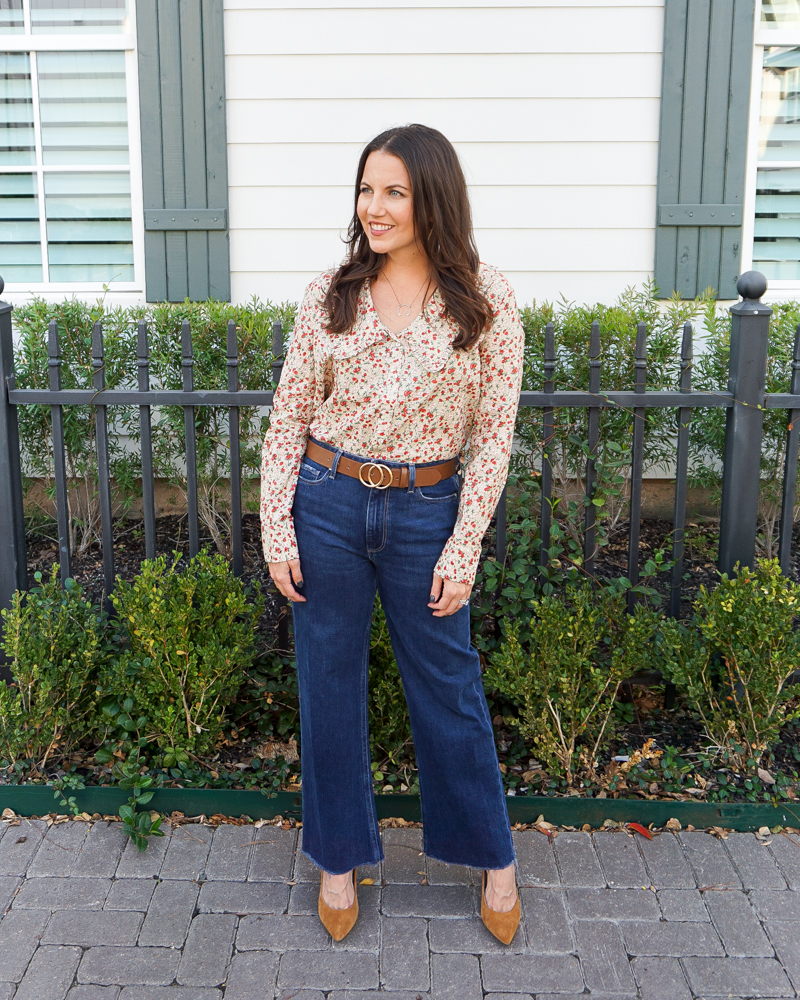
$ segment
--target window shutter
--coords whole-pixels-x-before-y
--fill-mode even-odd
[[[145,231],[146,295],[148,301],[200,300],[211,297],[227,301],[231,298],[227,214],[228,191],[224,75],[223,0],[136,0]]]
[[[655,280],[663,299],[676,291],[688,299],[712,287],[721,299],[737,298],[736,283],[740,271],[743,209],[754,24],[754,0],[665,0],[665,25],[657,193]]]

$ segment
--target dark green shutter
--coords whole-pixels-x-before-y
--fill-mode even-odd
[[[216,298],[230,300],[230,274],[227,217],[228,200],[223,27],[223,0],[136,0],[145,229],[146,298],[150,301]]]
[[[722,299],[737,298],[736,282],[740,272],[743,209],[754,26],[754,0],[665,0],[665,25],[657,193],[655,279],[661,298],[668,298],[674,290],[689,299],[711,286]]]

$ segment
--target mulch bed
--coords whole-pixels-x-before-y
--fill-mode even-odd
[[[674,747],[691,760],[702,744],[702,726],[679,704],[665,711],[663,685],[633,686],[623,695],[633,706],[633,722],[623,727],[603,755],[600,767],[609,767],[614,756],[641,747],[650,738],[658,748]],[[716,567],[717,521],[697,518],[687,523],[681,617],[691,616],[691,602],[702,585],[713,586],[718,578]],[[259,647],[264,650],[276,647],[277,621],[287,612],[284,604],[274,592],[262,557],[259,520],[256,514],[243,515],[243,580],[248,584],[258,582],[266,599],[266,610],[259,623]],[[117,575],[128,582],[136,577],[145,556],[142,522],[124,521],[115,524],[115,567]],[[610,535],[608,544],[599,550],[596,566],[597,577],[616,577],[627,574],[628,522],[620,522]],[[99,603],[103,597],[102,550],[96,542],[85,555],[73,558],[72,575],[92,600]],[[55,527],[39,526],[28,534],[29,584],[34,585],[33,573],[39,570],[46,575],[56,558]],[[157,554],[181,553],[182,562],[190,557],[185,516],[169,515],[157,518]],[[671,521],[651,519],[641,522],[640,570],[657,549],[664,549],[666,558],[671,554]],[[770,768],[789,775],[800,770],[800,726],[788,726],[772,754]],[[252,755],[258,737],[245,731],[241,740],[231,740],[207,767],[221,771],[244,767]],[[500,762],[507,762],[512,773],[526,770],[528,755],[521,761],[519,745],[496,719]],[[669,573],[647,583],[668,598]],[[212,538],[201,527],[200,543],[213,550]],[[675,798],[706,800],[706,795],[673,794]],[[530,794],[540,794],[545,790],[540,783],[530,783]],[[613,796],[646,793],[631,787]],[[793,577],[800,581],[800,558],[796,559]],[[795,550],[800,556],[800,529],[798,525]],[[84,766],[90,772],[94,771],[87,754]],[[593,795],[598,789],[587,788],[579,794]],[[564,794],[557,788],[549,794]]]

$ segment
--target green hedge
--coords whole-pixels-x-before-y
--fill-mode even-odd
[[[173,389],[181,387],[181,321],[191,321],[196,361],[194,373],[196,388],[210,389],[226,387],[226,330],[229,319],[237,324],[240,355],[239,378],[243,389],[263,389],[271,387],[271,327],[276,318],[290,331],[296,305],[254,301],[238,308],[214,301],[129,309],[69,300],[58,304],[37,300],[15,309],[17,383],[22,389],[48,385],[47,326],[52,318],[58,322],[63,358],[64,387],[91,387],[91,328],[98,319],[105,325],[106,383],[115,387],[136,385],[136,323],[146,318],[150,330],[152,386]],[[524,388],[540,389],[543,379],[543,345],[546,322],[554,322],[558,360],[555,377],[556,389],[588,389],[588,345],[591,322],[597,320],[601,329],[602,388],[619,390],[633,387],[636,327],[642,321],[648,329],[648,389],[661,389],[678,385],[680,340],[684,321],[694,320],[698,331],[693,383],[697,389],[726,392],[730,318],[709,299],[657,301],[652,284],[626,291],[615,304],[534,303],[520,310],[526,335]],[[229,513],[226,492],[215,487],[229,473],[225,408],[196,407],[200,516],[220,553],[229,553]],[[74,492],[70,509],[73,549],[82,554],[98,535],[95,432],[90,407],[72,407],[65,409],[67,465],[70,477],[83,488]],[[588,414],[582,408],[558,409],[553,447],[555,512],[578,551],[582,535],[581,512]],[[633,415],[621,408],[601,410],[597,495],[599,522],[609,528],[626,514]],[[768,557],[775,554],[786,413],[773,409],[765,413],[759,553]],[[138,441],[138,414],[135,408],[111,408],[111,461],[118,514],[122,514],[138,493],[139,455],[122,440]],[[725,420],[723,409],[697,409],[691,430],[693,482],[718,488]],[[163,407],[154,413],[156,475],[185,489],[182,460],[185,453],[183,413],[179,407]],[[800,303],[776,304],[771,322],[768,388],[772,392],[789,391],[794,330],[800,319]],[[32,477],[52,477],[52,446],[49,406],[19,408],[25,472]],[[645,463],[651,470],[670,466],[674,453],[676,412],[657,408],[646,412]],[[518,448],[513,471],[531,474],[541,462],[541,416],[537,410],[521,409],[517,422]],[[265,419],[253,407],[241,409],[243,473],[258,476],[260,443]]]

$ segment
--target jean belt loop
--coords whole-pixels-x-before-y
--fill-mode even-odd
[[[336,474],[339,461],[343,453],[341,450],[337,449],[335,452],[333,460],[331,467],[331,479],[335,479]]]
[[[408,464],[408,493],[413,493],[415,488],[415,478],[416,468],[414,464]]]

